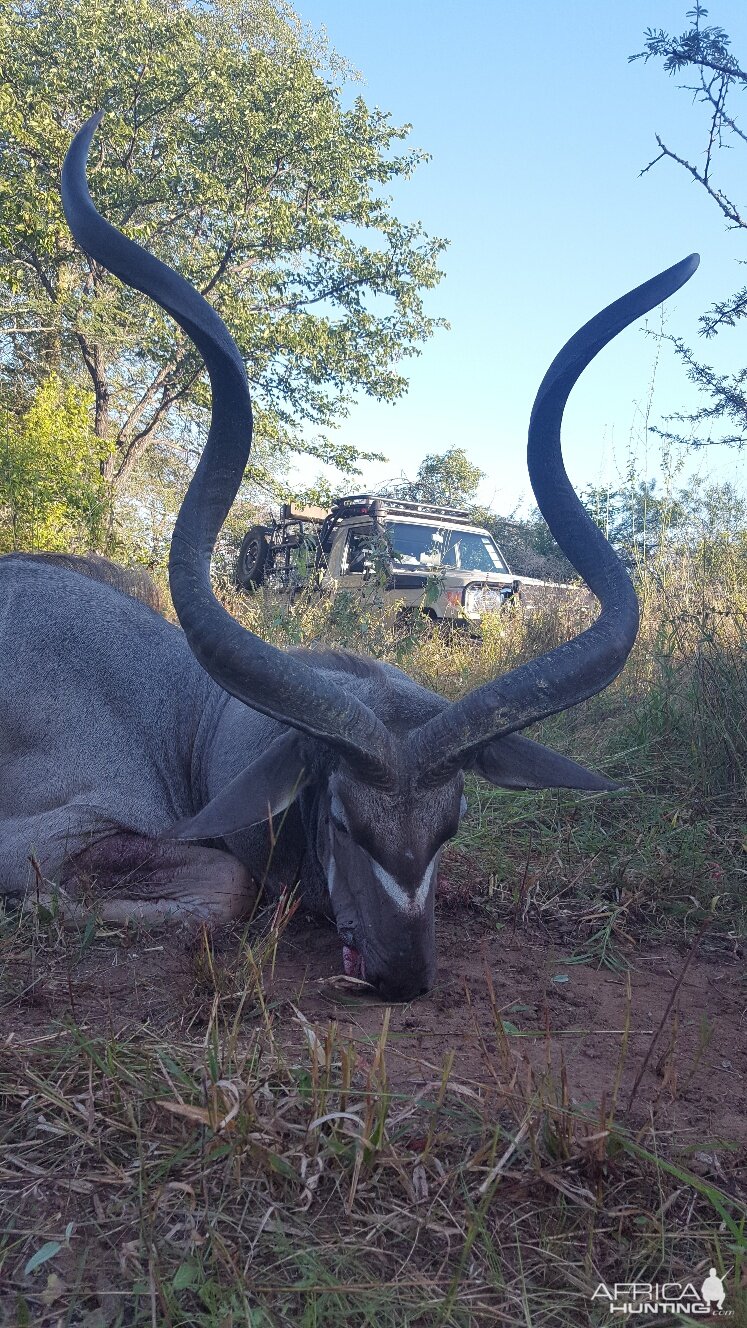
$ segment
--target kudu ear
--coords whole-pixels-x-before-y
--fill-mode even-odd
[[[568,788],[589,791],[613,791],[621,787],[619,783],[609,780],[542,745],[516,734],[487,743],[472,763],[471,768],[494,785],[510,789]]]
[[[276,739],[264,753],[223,788],[220,793],[194,816],[179,822],[167,831],[165,837],[183,840],[195,840],[221,838],[268,820],[286,809],[309,780],[305,770],[299,734],[291,731]]]

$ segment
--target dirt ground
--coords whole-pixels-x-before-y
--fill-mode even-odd
[[[430,996],[392,1009],[386,1061],[392,1087],[409,1093],[440,1078],[446,1054],[454,1052],[453,1073],[464,1086],[476,1089],[506,1076],[506,1046],[519,1069],[528,1061],[536,1072],[547,1066],[552,1083],[566,1082],[572,1104],[612,1103],[618,1077],[617,1114],[634,1126],[655,1123],[678,1149],[692,1150],[691,1165],[697,1170],[697,1156],[722,1142],[747,1147],[747,978],[744,954],[735,943],[702,945],[682,976],[688,952],[657,945],[631,953],[627,972],[567,962],[571,947],[509,925],[498,932],[480,913],[451,907],[439,909],[439,981]],[[198,946],[180,933],[94,939],[79,959],[6,966],[0,997],[2,1041],[39,1039],[68,1014],[92,1030],[124,1032],[147,1024],[152,1030],[198,1027],[209,1001],[199,999],[201,962]],[[367,989],[354,990],[342,979],[341,944],[332,929],[296,916],[280,940],[274,969],[265,968],[265,989],[277,1036],[290,1045],[304,1038],[296,1009],[317,1026],[335,1019],[341,1034],[357,1042],[362,1056],[379,1038],[386,1007]],[[238,950],[239,938],[226,935],[214,939],[214,963],[230,972]]]

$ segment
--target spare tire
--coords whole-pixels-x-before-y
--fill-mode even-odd
[[[255,526],[248,531],[242,542],[236,565],[235,578],[238,587],[251,592],[263,583],[270,549],[266,528],[261,526]]]

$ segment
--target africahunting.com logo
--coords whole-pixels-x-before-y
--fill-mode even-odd
[[[712,1267],[699,1289],[693,1282],[671,1282],[661,1283],[633,1282],[608,1284],[600,1283],[590,1298],[598,1304],[606,1302],[610,1315],[687,1315],[692,1317],[729,1318],[734,1313],[726,1307],[725,1280],[717,1275],[716,1269]]]

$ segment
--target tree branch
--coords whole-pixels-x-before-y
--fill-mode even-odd
[[[52,303],[57,303],[57,294],[53,285],[35,252],[27,248],[29,260],[45,292]]]
[[[114,488],[120,487],[129,476],[137,462],[144,453],[152,440],[155,431],[164,414],[179,400],[185,396],[199,377],[201,372],[201,365],[194,370],[175,391],[169,393],[165,385],[162,389],[161,399],[150,421],[123,446],[117,471],[113,478]]]
[[[120,449],[126,449],[129,444],[132,435],[146,411],[153,405],[159,392],[168,387],[169,381],[187,357],[189,349],[186,343],[182,342],[176,353],[168,363],[161,368],[119,428],[117,444]]]
[[[747,228],[747,222],[743,219],[733,203],[717,190],[713,188],[706,177],[687,161],[668,148],[657,133],[656,140],[661,151],[640,173],[641,177],[646,173],[664,157],[670,158],[686,170],[696,182],[700,184],[717,204],[724,215],[732,224],[736,228]]]
[[[226,272],[232,255],[234,251],[234,244],[236,233],[236,229],[234,228],[233,234],[213,276],[205,286],[201,288],[201,293],[205,298],[215,287]]]

